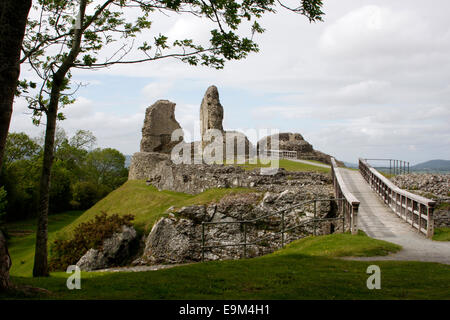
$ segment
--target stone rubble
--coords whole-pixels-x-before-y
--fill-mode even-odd
[[[433,213],[434,221],[434,228],[446,227],[450,227],[450,174],[409,173],[409,174],[397,175],[391,178],[391,181],[400,188],[419,195],[436,201],[435,209]]]
[[[408,190],[415,193],[423,195],[427,193],[432,195],[432,197],[437,198],[450,198],[450,174],[435,174],[413,173],[408,174],[398,175],[391,178],[391,180],[394,184],[400,188]]]
[[[280,191],[293,186],[301,187],[306,186],[311,190],[318,186],[317,190],[323,186],[332,183],[330,175],[314,172],[289,172],[282,168],[277,169],[275,175],[270,175],[264,174],[264,170],[256,169],[249,172],[238,166],[224,165],[188,164],[174,164],[168,155],[156,153],[142,153],[134,153],[132,160],[133,164],[130,168],[129,179],[144,180],[161,190],[169,190],[194,194],[199,193],[211,188],[221,188],[244,187],[255,188],[259,190]]]

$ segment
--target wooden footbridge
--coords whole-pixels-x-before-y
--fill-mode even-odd
[[[434,233],[433,211],[435,206],[435,201],[414,194],[399,188],[374,168],[365,160],[359,159],[359,171],[345,168],[341,168],[336,165],[336,161],[332,157],[332,173],[336,199],[342,199],[338,203],[338,208],[347,218],[350,223],[349,229],[355,234],[360,229],[371,237],[388,241],[401,245],[403,249],[400,253],[383,259],[415,260],[424,261],[432,261],[450,264],[450,242],[439,242],[430,240]],[[376,260],[381,260],[378,256]]]

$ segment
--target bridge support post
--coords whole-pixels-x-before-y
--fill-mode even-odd
[[[434,234],[434,224],[433,213],[434,207],[430,206],[427,206],[427,238],[432,238]],[[420,213],[419,216],[420,218]]]
[[[351,211],[352,209],[351,216],[351,233],[354,235],[358,234],[358,211],[359,203],[355,204],[356,203],[352,203],[352,206]]]

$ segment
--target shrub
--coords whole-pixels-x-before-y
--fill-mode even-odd
[[[50,248],[51,256],[49,266],[52,271],[59,270],[65,270],[70,265],[76,264],[81,257],[91,248],[100,249],[104,240],[110,237],[116,232],[120,232],[123,225],[132,226],[133,215],[126,215],[120,216],[117,214],[107,215],[104,211],[93,219],[80,224],[74,229],[73,238],[65,240],[66,239],[57,239],[52,243]]]
[[[104,197],[110,192],[112,191],[110,188],[104,185],[99,185],[95,183],[87,181],[88,182],[80,182],[76,183],[73,187],[73,200],[70,202],[73,208],[78,209],[87,209],[93,206],[97,202]]]

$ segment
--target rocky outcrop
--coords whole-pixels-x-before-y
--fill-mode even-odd
[[[140,148],[141,152],[149,152],[170,153],[173,147],[181,141],[183,140],[171,141],[173,131],[181,128],[178,122],[176,121],[174,113],[175,108],[175,104],[167,100],[158,100],[158,101],[148,108],[147,107],[144,123],[142,130],[142,139]]]
[[[261,154],[266,150],[276,149],[277,150],[284,150],[293,151],[297,152],[297,158],[307,160],[314,160],[322,162],[331,165],[331,156],[322,152],[313,149],[312,145],[304,139],[302,135],[298,133],[279,133],[277,141],[275,144],[278,146],[272,146],[272,140],[277,139],[276,135],[268,136],[258,141],[257,148]],[[344,166],[342,162],[338,161],[338,166]]]
[[[133,252],[133,247],[135,244],[137,234],[133,227],[123,226],[121,232],[114,233],[113,236],[103,241],[103,246],[99,249],[89,249],[80,259],[76,264],[82,271],[89,271],[124,265],[129,259]]]
[[[136,260],[134,264],[150,264],[183,263],[201,260],[202,254],[201,246],[202,242],[202,222],[233,222],[263,218],[246,224],[246,236],[247,242],[255,242],[247,247],[247,257],[255,257],[275,251],[281,247],[280,229],[282,216],[278,210],[291,207],[294,203],[298,204],[309,198],[305,195],[291,190],[287,190],[278,193],[266,192],[244,193],[226,196],[216,203],[191,206],[171,211],[168,218],[162,218],[155,224],[147,238],[144,253],[140,259]],[[301,225],[285,233],[285,243],[310,235],[313,231],[314,225],[311,220],[314,215],[314,207],[311,202],[302,206],[286,211],[284,216],[286,229]],[[243,243],[242,225],[235,223],[233,224],[208,224],[205,228],[205,246]],[[231,246],[219,248],[210,248],[205,250],[205,260],[234,259],[241,257],[243,253],[242,246]],[[341,230],[342,226],[341,219],[327,222],[317,222],[317,234],[328,234],[336,230]],[[317,217],[334,217],[336,213],[330,202],[322,202],[317,204]],[[326,197],[330,194],[324,193],[321,197]]]

